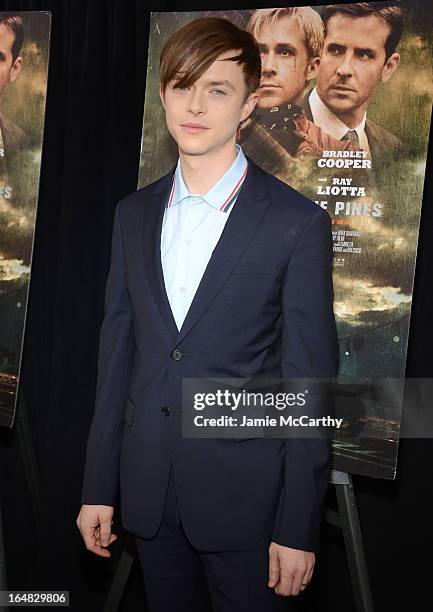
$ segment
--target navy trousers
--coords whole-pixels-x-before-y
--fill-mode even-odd
[[[147,603],[149,612],[293,612],[298,609],[297,596],[284,597],[276,595],[274,591],[267,586],[268,578],[268,548],[244,551],[210,552],[197,550],[189,541],[183,529],[176,498],[175,484],[171,468],[163,516],[157,533],[152,539],[135,538],[138,553],[143,572]]]

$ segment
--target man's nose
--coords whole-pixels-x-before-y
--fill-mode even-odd
[[[353,75],[353,62],[352,64],[353,59],[350,54],[346,53],[342,58],[338,66],[337,71],[338,76],[347,78]]]
[[[274,74],[275,76],[276,72],[274,58],[274,54],[272,53],[269,53],[262,55],[262,75],[265,76]]]
[[[188,110],[195,115],[205,112],[205,104],[203,94],[202,92],[196,89],[191,89],[189,99]]]

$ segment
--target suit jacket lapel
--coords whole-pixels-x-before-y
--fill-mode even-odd
[[[213,252],[176,340],[176,344],[180,343],[196,324],[216,296],[224,282],[243,254],[252,238],[261,218],[269,204],[263,171],[248,158],[249,167],[245,180],[218,242]]]
[[[173,338],[176,338],[179,332],[171,309],[165,287],[160,251],[161,245],[161,234],[165,205],[166,201],[168,200],[175,168],[158,181],[152,193],[150,204],[145,207],[143,217],[143,248],[145,263],[149,284],[156,304],[160,311],[161,316]]]
[[[145,207],[143,218],[143,247],[146,271],[153,296],[163,319],[173,338],[173,347],[180,343],[196,324],[216,295],[224,282],[245,251],[269,203],[265,181],[265,173],[248,158],[249,165],[247,174],[241,190],[210,259],[187,314],[180,331],[178,331],[165,288],[160,252],[162,223],[165,203],[169,196],[174,169],[157,183],[152,194],[150,205]]]
[[[380,142],[374,129],[374,124],[373,126],[367,118],[365,126],[365,132],[367,136],[371,154],[371,158],[374,162],[377,156],[378,152],[378,146]]]

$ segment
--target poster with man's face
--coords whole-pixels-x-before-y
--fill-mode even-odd
[[[46,12],[0,12],[0,425],[11,427],[14,419],[23,341],[38,193],[43,132],[48,65],[50,26],[50,14]]]
[[[362,385],[374,379],[400,379],[404,377],[421,206],[432,105],[433,56],[431,52],[433,17],[429,3],[424,0],[303,7],[286,7],[236,11],[152,13],[139,185],[149,184],[172,169],[177,160],[177,147],[165,127],[164,111],[158,96],[160,50],[172,32],[195,18],[213,15],[223,17],[252,33],[259,47],[262,68],[258,103],[250,118],[240,128],[238,140],[245,154],[267,171],[294,187],[328,212],[332,220],[334,250],[333,273],[335,298],[334,303],[340,346],[339,382]],[[351,421],[349,406],[345,426],[334,438],[334,467],[341,470],[385,478],[395,477],[401,410],[401,393],[390,404],[383,397],[356,407]]]

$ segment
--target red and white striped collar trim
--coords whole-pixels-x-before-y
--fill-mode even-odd
[[[179,161],[172,178],[172,185],[168,199],[165,205],[166,208],[170,208],[180,203],[185,199],[191,197],[198,197],[220,212],[228,213],[237,198],[247,174],[248,168],[248,162],[240,146],[236,144],[237,150],[237,156],[232,165],[216,184],[203,196],[190,193],[183,180]]]

